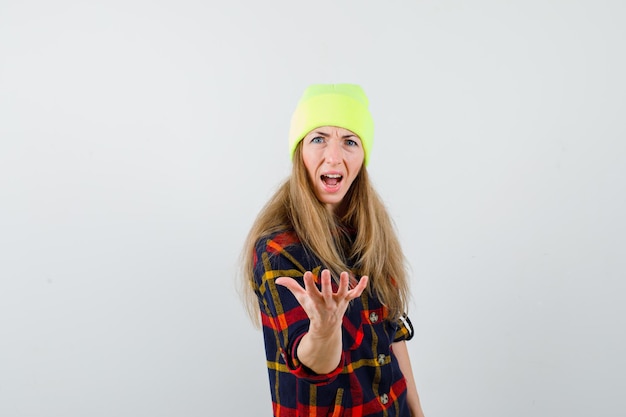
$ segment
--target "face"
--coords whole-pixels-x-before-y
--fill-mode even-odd
[[[330,210],[334,212],[339,206],[359,172],[364,162],[364,150],[359,137],[347,129],[331,126],[323,126],[315,129],[307,134],[302,141],[302,158],[313,187],[316,197]]]

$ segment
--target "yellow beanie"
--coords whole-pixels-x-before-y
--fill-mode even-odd
[[[289,151],[292,158],[297,144],[313,129],[323,126],[333,126],[345,128],[359,136],[363,147],[365,156],[364,162],[367,166],[373,142],[373,135],[374,129],[372,117],[368,109],[369,102],[362,88],[354,84],[315,84],[308,87],[301,98],[292,116],[289,137]]]

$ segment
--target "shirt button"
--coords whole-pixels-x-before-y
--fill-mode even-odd
[[[379,365],[383,365],[385,362],[386,356],[383,354],[379,354],[378,357],[378,361]]]
[[[369,318],[372,323],[376,323],[377,322],[379,318],[377,313],[375,312],[371,312]]]
[[[388,395],[386,394],[384,394],[379,397],[382,404],[385,405],[388,403],[389,399]]]

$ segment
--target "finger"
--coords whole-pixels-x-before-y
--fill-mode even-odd
[[[280,277],[275,280],[275,284],[283,286],[290,290],[293,295],[298,299],[301,297],[306,296],[306,292],[304,288],[294,279],[289,277]]]
[[[339,286],[338,290],[336,294],[337,297],[342,298],[346,297],[347,294],[349,289],[350,276],[348,272],[345,271],[341,273],[340,278]]]
[[[332,301],[333,291],[331,281],[331,276],[330,271],[326,269],[322,271],[321,276],[321,292],[322,296],[327,303]]]
[[[356,286],[348,292],[347,296],[350,300],[361,296],[361,295],[367,286],[368,280],[368,276],[363,275]]]
[[[305,289],[307,294],[312,297],[319,297],[320,293],[316,285],[315,284],[314,276],[313,276],[312,272],[308,271],[304,274],[303,278]]]

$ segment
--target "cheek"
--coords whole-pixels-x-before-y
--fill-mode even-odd
[[[303,155],[303,163],[308,176],[311,180],[313,180],[315,176],[315,171],[314,164]]]
[[[365,156],[363,148],[357,148],[359,149],[354,149],[349,155],[347,159],[348,163],[350,164],[352,168],[360,169],[360,167],[364,162],[364,158]]]
[[[363,165],[364,161],[364,159],[363,155],[360,156],[350,161],[350,173],[352,177],[356,177],[361,169]]]

